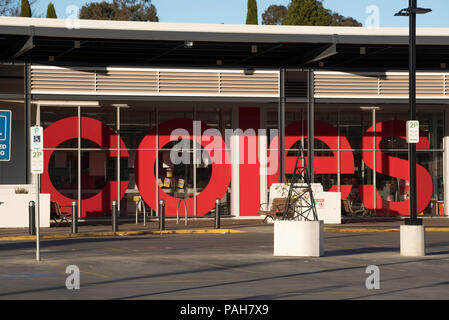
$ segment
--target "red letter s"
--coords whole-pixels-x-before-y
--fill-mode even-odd
[[[376,151],[376,172],[386,175],[404,180],[409,181],[409,161],[402,159],[386,155],[380,151]],[[416,165],[417,187],[417,211],[420,212],[426,208],[431,199],[433,191],[433,186],[432,179],[428,171],[420,165]],[[376,149],[380,149],[380,144],[383,138],[395,136],[406,140],[406,121],[394,120],[383,122],[377,123],[375,128],[376,138]],[[388,201],[382,198],[376,190],[376,208],[377,212],[392,214],[405,215],[410,214],[409,200],[397,201]],[[374,185],[362,185],[360,197],[368,210],[374,210],[374,201],[373,197]],[[362,149],[373,149],[374,128],[370,127],[365,133],[362,142]],[[362,151],[362,159],[369,168],[374,169],[373,151]],[[420,134],[420,141],[416,146],[417,149],[429,149],[430,147],[427,137]]]

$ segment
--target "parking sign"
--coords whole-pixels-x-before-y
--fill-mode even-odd
[[[406,133],[407,143],[419,143],[420,138],[419,133],[419,121],[414,120],[412,121],[407,121]]]
[[[11,145],[11,110],[0,110],[0,161],[10,161]]]
[[[30,132],[31,136],[31,173],[36,174],[43,174],[44,164],[43,139],[43,127],[35,126],[31,128]]]

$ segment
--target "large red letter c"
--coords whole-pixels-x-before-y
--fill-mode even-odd
[[[109,149],[117,149],[117,136],[112,129],[96,119],[85,117],[81,117],[81,138],[89,140],[95,143],[103,149],[108,149],[106,152],[108,157],[117,157],[118,151]],[[92,197],[81,201],[81,217],[93,217],[102,215],[112,208],[112,200],[117,199],[117,193],[118,181],[109,181],[101,191]],[[44,130],[44,149],[56,149],[61,143],[78,137],[78,117],[68,117],[54,123]],[[56,189],[51,181],[49,173],[49,163],[52,155],[55,150],[44,151],[44,168],[47,168],[42,175],[42,193],[50,193],[52,200],[58,202],[64,211],[69,211],[73,199],[68,198],[62,194]],[[121,181],[120,188],[120,199],[123,197],[130,181]],[[124,141],[120,140],[121,148],[120,157],[129,157]]]

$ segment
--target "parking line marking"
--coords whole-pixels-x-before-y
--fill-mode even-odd
[[[210,263],[202,262],[185,258],[174,257],[164,256],[158,256],[161,258],[171,259],[178,260],[186,262],[200,265],[216,267],[216,268],[233,270],[246,273],[257,274],[261,274],[261,272],[254,271],[240,268],[230,267]]]
[[[85,271],[80,269],[80,272],[86,274],[91,275],[105,279],[109,279],[110,277],[106,275],[104,275],[92,272]],[[52,263],[45,261],[40,261],[40,263],[46,264],[55,267],[65,270],[66,270],[67,267],[66,266],[53,263]]]

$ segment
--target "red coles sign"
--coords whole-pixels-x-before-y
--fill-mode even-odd
[[[211,129],[199,122],[188,119],[174,119],[162,123],[144,137],[139,146],[134,166],[135,179],[140,193],[147,204],[156,209],[158,205],[158,197],[165,200],[167,216],[175,215],[179,199],[164,192],[159,185],[155,170],[158,149],[162,148],[171,142],[181,140],[193,141],[196,137],[197,150],[202,148],[202,153],[206,152],[211,161],[211,178],[202,191],[196,195],[196,211],[199,216],[207,213],[213,208],[215,199],[223,197],[229,187],[231,179],[231,167],[229,149],[220,134],[207,134]],[[325,144],[329,149],[329,156],[316,156],[314,162],[315,174],[330,174],[355,175],[354,155],[352,151],[341,151],[339,160],[337,150],[352,150],[347,137],[341,136],[338,142],[338,128],[321,121],[315,121],[315,139]],[[112,129],[97,120],[81,116],[81,138],[90,140],[106,151],[107,157],[114,158],[118,157],[117,150],[117,136]],[[117,199],[118,181],[108,181],[102,190],[90,198],[81,200],[82,217],[102,215],[111,208],[111,201]],[[377,150],[383,138],[395,136],[405,139],[406,125],[404,121],[395,120],[378,123],[366,131],[362,140],[362,150],[372,149],[375,143]],[[78,117],[69,117],[56,122],[44,130],[45,149],[54,149],[64,142],[78,137]],[[399,188],[402,195],[407,193],[407,182],[409,177],[407,160],[391,156],[376,150],[376,172],[388,176],[399,179],[404,182]],[[417,165],[418,211],[422,211],[431,200],[433,187],[431,176],[424,167]],[[376,212],[405,215],[409,215],[409,199],[386,199],[382,198],[376,189]],[[307,132],[307,124],[298,120],[285,128],[285,150],[291,149],[300,139],[308,137],[301,134]],[[51,194],[52,200],[69,209],[72,199],[60,193],[51,182],[48,169],[42,176],[42,192]],[[254,170],[254,166],[260,167],[260,162],[250,163],[246,160],[238,166],[240,173],[244,173],[246,181],[258,182],[260,178],[260,170]],[[374,209],[374,185],[361,185],[358,190],[361,199],[368,209]],[[268,153],[269,166],[277,168],[278,137],[271,141]],[[367,167],[374,169],[374,151],[362,151],[362,159]],[[241,202],[250,201],[258,202],[259,188],[253,186],[251,190],[256,196],[250,199],[242,195],[245,190],[241,187],[240,193]],[[293,172],[296,155],[290,156],[285,152],[286,172]],[[192,194],[186,199],[188,214],[194,216],[195,199]],[[417,149],[430,149],[429,142],[421,131],[420,141],[417,145]],[[342,184],[340,189],[343,200],[347,198],[354,186]],[[278,173],[271,169],[268,178],[268,186],[278,181]],[[48,168],[54,150],[46,150],[44,155],[45,167]],[[124,197],[129,181],[121,181],[119,199]],[[121,151],[119,157],[129,157],[124,141],[120,140]],[[252,216],[257,214],[248,209],[241,210],[240,215]],[[173,130],[183,130],[184,134],[172,136]],[[329,191],[337,191],[339,186],[333,185]],[[194,134],[195,123],[198,125]],[[245,160],[250,157],[246,154]]]
[[[406,140],[406,121],[392,120],[378,123],[374,126],[366,130],[362,140],[362,149],[373,149],[375,136],[376,149],[380,149],[381,140],[388,137],[399,137]],[[400,179],[404,182],[400,187],[400,193],[404,194],[408,193],[409,167],[409,161],[388,155],[376,150],[376,172],[388,176]],[[432,179],[428,171],[422,165],[417,165],[417,212],[424,210],[432,199],[433,186]],[[379,213],[395,215],[409,215],[409,199],[395,201],[391,199],[383,199],[376,189],[376,211]],[[320,121],[315,121],[315,139],[322,141],[331,149],[338,149],[338,133],[336,128],[327,123]],[[316,156],[314,160],[315,174],[338,174],[338,164],[337,151],[330,151],[334,155],[326,157]],[[302,132],[307,132],[307,125],[300,121],[289,124],[285,129],[285,149],[287,150],[303,138]],[[355,170],[353,153],[349,151],[340,151],[340,174],[354,174]],[[359,185],[360,198],[368,210],[374,210],[374,185]],[[362,159],[369,168],[374,169],[374,162],[373,151],[362,151]],[[288,156],[286,150],[285,157],[286,172],[293,172],[296,157]],[[428,139],[421,130],[420,135],[420,142],[416,145],[417,149],[429,149],[430,147]],[[341,184],[341,196],[343,200],[347,198],[353,186]],[[340,135],[340,149],[352,149],[346,137]],[[274,173],[269,178],[269,185],[278,181],[278,173]],[[278,139],[276,136],[269,147],[273,150],[278,149]],[[337,191],[339,186],[333,185],[329,191]],[[271,161],[278,161],[277,157],[269,157]]]

